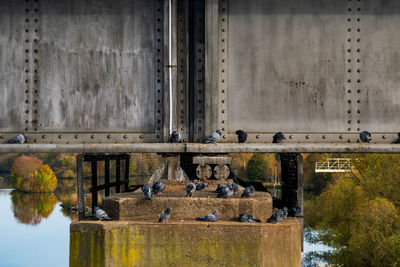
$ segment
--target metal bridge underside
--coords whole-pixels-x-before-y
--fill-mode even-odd
[[[0,0],[0,152],[196,152],[213,153],[236,152],[400,152],[394,142],[400,129],[400,45],[398,30],[400,22],[400,2],[396,0],[333,1],[329,0],[251,0],[171,0],[171,7],[168,0],[127,0],[101,1]],[[205,146],[198,143],[216,129],[222,130],[221,144]],[[165,143],[171,130],[180,130],[186,144],[170,145]],[[20,146],[4,144],[12,137],[23,132],[28,132],[28,144]],[[287,139],[283,145],[271,145],[272,137],[277,130],[284,132]],[[248,142],[238,146],[235,133],[239,128],[248,132]],[[359,144],[359,133],[365,130],[372,132],[372,144]]]

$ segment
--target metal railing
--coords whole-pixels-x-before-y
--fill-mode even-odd
[[[354,165],[354,159],[350,158],[329,158],[323,162],[316,162],[315,165],[315,172],[350,172],[352,169]]]

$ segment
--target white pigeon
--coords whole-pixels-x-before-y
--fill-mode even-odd
[[[97,207],[95,207],[94,210],[94,214],[96,218],[100,220],[100,221],[105,220],[109,221],[112,220],[107,214],[105,211]]]

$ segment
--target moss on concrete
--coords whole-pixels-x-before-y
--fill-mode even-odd
[[[295,219],[290,219],[280,224],[224,222],[211,223],[193,222],[174,222],[163,224],[140,222],[75,222],[71,224],[70,253],[70,266],[301,266],[301,232],[299,222]]]

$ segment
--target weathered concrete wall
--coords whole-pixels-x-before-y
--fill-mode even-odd
[[[153,223],[121,222],[75,222],[70,225],[70,266],[220,266],[301,266],[301,234],[300,225],[296,219],[290,219],[280,224],[271,224],[263,223],[259,224],[228,222],[206,223],[193,222],[160,224]]]
[[[104,199],[102,203],[103,207],[112,219],[117,220],[154,221],[158,221],[161,211],[165,210],[168,206],[172,208],[170,221],[191,220],[203,215],[210,214],[215,210],[218,211],[220,220],[237,221],[240,214],[251,214],[256,218],[264,221],[272,215],[272,198],[269,193],[256,192],[256,196],[252,198],[240,198],[240,193],[236,196],[229,199],[225,199],[217,198],[215,193],[196,191],[194,197],[190,198],[183,197],[186,195],[183,186],[181,192],[164,192],[163,195],[153,195],[152,201],[145,200],[141,191],[133,193],[123,193],[113,195]]]

